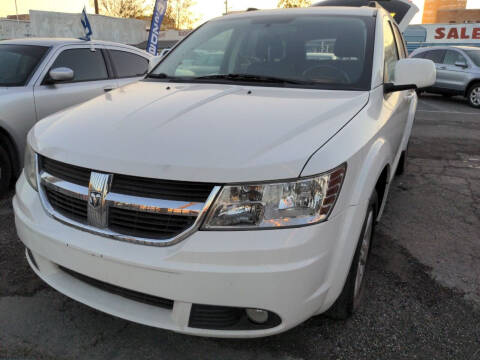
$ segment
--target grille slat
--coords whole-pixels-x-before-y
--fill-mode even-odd
[[[157,213],[119,207],[115,207],[115,202],[107,203],[108,209],[108,229],[117,234],[145,239],[160,240],[171,239],[191,228],[195,223],[197,216],[187,216],[176,213]],[[113,174],[113,182],[109,193],[128,195],[139,198],[139,205],[146,201],[145,198],[180,201],[188,203],[205,203],[214,188],[214,184],[181,181],[161,180]],[[64,194],[45,186],[45,191],[48,201],[53,209],[67,218],[87,224],[88,220],[88,205],[86,200],[82,200]],[[40,156],[40,165],[42,170],[64,181],[83,186],[88,187],[92,170],[67,164]]]
[[[110,208],[109,221],[109,227],[114,230],[129,235],[147,237],[154,236],[160,239],[173,237],[181,233],[192,226],[197,217],[179,216],[164,214],[155,214],[154,216],[150,213],[114,208]]]
[[[185,182],[132,177],[124,175],[115,175],[112,186],[112,192],[126,195],[141,196],[153,198],[160,198],[166,200],[172,200],[194,202],[205,202],[213,189],[214,185],[206,183]]]
[[[174,301],[172,300],[154,296],[123,288],[95,279],[89,277],[78,273],[66,268],[59,266],[60,269],[69,275],[75,278],[92,286],[113,294],[118,295],[131,300],[171,310],[173,307]]]

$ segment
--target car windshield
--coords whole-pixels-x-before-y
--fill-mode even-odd
[[[363,16],[290,15],[282,14],[232,18],[227,17],[203,25],[172,51],[154,70],[148,77],[166,81],[207,82],[245,82],[267,86],[284,86],[350,90],[369,90],[371,81],[375,18]]]
[[[480,67],[480,50],[467,50],[466,52],[474,63],[475,63],[475,65]]]
[[[44,55],[45,55],[49,48],[42,46],[20,45],[0,44],[0,86],[24,86]]]

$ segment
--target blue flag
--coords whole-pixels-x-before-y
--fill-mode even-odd
[[[81,22],[85,32],[85,37],[81,39],[83,39],[87,41],[90,41],[91,39],[91,35],[93,34],[92,29],[88,18],[87,15],[85,6],[82,12]]]
[[[158,51],[158,37],[160,30],[167,8],[167,0],[156,0],[154,11],[151,24],[147,47],[147,52],[155,56],[157,55]]]

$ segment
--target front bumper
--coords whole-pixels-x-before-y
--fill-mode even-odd
[[[314,315],[327,310],[338,296],[346,278],[363,218],[360,207],[351,207],[324,223],[303,228],[259,231],[206,232],[198,231],[179,244],[166,248],[150,247],[117,241],[74,229],[51,218],[42,207],[37,193],[30,186],[22,175],[17,184],[17,193],[13,201],[18,235],[33,256],[29,261],[32,268],[46,283],[69,297],[106,313],[142,324],[194,335],[220,337],[255,337],[272,335],[290,329]],[[192,304],[264,309],[277,314],[281,320],[280,325],[268,329],[254,330],[217,330],[189,327]],[[103,282],[134,291],[173,300],[173,309],[169,310],[129,299],[93,286],[72,276],[61,267]]]

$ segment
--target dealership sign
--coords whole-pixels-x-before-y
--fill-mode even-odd
[[[476,24],[439,24],[428,26],[424,26],[427,30],[427,35],[426,42],[431,43],[439,43],[437,42],[446,43],[480,43],[480,24],[478,23]]]

